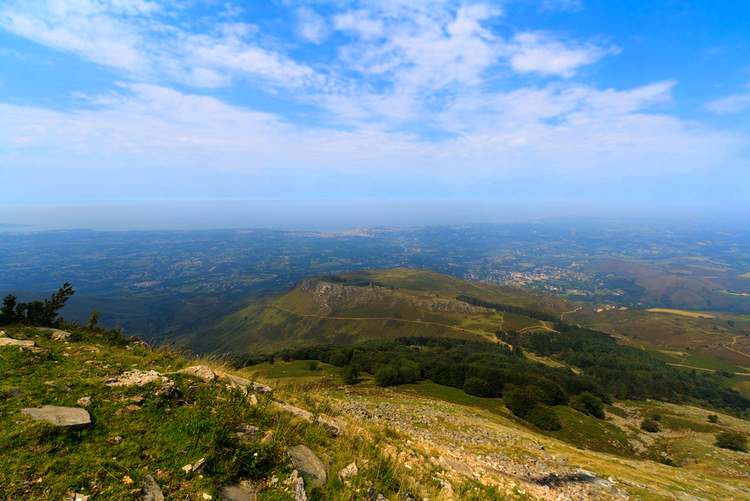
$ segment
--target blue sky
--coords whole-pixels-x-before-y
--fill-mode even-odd
[[[297,199],[470,199],[516,201],[743,204],[750,199],[750,6],[744,1],[649,1],[525,0],[485,2],[398,0],[364,1],[323,0],[266,2],[113,0],[0,0],[0,203],[24,204],[138,200]]]

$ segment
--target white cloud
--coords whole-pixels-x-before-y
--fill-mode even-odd
[[[364,172],[374,176],[406,172],[460,179],[469,174],[464,170],[470,166],[472,177],[497,179],[520,173],[539,176],[602,177],[625,170],[631,176],[710,169],[735,159],[740,143],[736,137],[664,115],[648,113],[649,104],[665,99],[670,85],[666,83],[625,91],[598,91],[589,87],[525,89],[497,95],[490,101],[480,96],[474,101],[458,102],[445,119],[462,121],[455,133],[442,139],[426,141],[407,133],[389,132],[364,126],[350,131],[294,125],[277,116],[229,105],[215,98],[181,93],[164,87],[127,84],[117,93],[91,99],[86,106],[66,112],[0,103],[0,164],[13,168],[19,166],[62,169],[70,167],[111,168],[181,166],[196,169],[320,169],[344,173]]]
[[[607,48],[591,44],[580,45],[563,43],[543,33],[526,32],[517,34],[513,40],[512,54],[510,58],[511,67],[518,73],[534,73],[547,76],[560,76],[568,78],[572,77],[580,67],[592,64],[608,54],[618,53],[619,49],[611,47]]]
[[[733,94],[720,98],[711,101],[706,104],[706,108],[713,113],[722,114],[732,114],[741,113],[750,110],[750,91],[748,92]]]
[[[305,40],[312,43],[319,44],[328,36],[329,32],[328,24],[324,18],[311,9],[306,7],[302,7],[297,10],[298,25],[297,30],[298,35]]]

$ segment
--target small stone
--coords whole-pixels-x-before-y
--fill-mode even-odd
[[[164,501],[164,496],[159,486],[151,475],[146,475],[144,478],[143,488],[142,486],[143,501]]]
[[[77,400],[77,404],[82,407],[88,407],[90,406],[92,402],[92,398],[89,396],[86,396],[82,397]]]
[[[107,439],[107,443],[111,445],[118,445],[122,443],[123,441],[123,437],[118,435]]]
[[[338,472],[339,477],[342,481],[346,480],[358,475],[358,469],[356,463],[352,462],[344,468]]]
[[[56,426],[67,427],[73,427],[86,426],[91,424],[91,419],[89,414],[85,409],[70,407],[51,406],[47,405],[39,408],[26,408],[22,409],[23,413],[28,415],[34,420],[47,422]]]
[[[314,487],[322,487],[326,482],[327,478],[327,474],[325,466],[315,453],[306,446],[302,444],[289,448],[289,455],[295,467],[310,484]]]

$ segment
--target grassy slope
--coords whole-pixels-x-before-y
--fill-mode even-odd
[[[67,342],[53,341],[43,332],[25,328],[7,330],[11,337],[33,339],[43,351],[35,352],[0,346],[0,490],[2,499],[62,499],[69,492],[79,492],[100,499],[136,499],[145,475],[153,474],[168,499],[202,499],[203,492],[217,499],[218,489],[240,478],[253,480],[262,490],[258,499],[274,500],[293,499],[284,481],[292,470],[285,453],[285,448],[302,442],[315,450],[329,467],[329,482],[321,489],[307,492],[319,499],[347,500],[370,486],[389,496],[408,493],[431,496],[435,488],[428,482],[420,488],[416,479],[394,471],[392,464],[377,447],[379,430],[367,430],[369,440],[356,439],[346,432],[340,438],[331,438],[320,426],[309,424],[271,409],[268,397],[261,397],[259,406],[248,405],[246,397],[217,385],[170,373],[181,394],[176,400],[155,395],[156,386],[110,388],[103,381],[133,368],[169,373],[190,363],[182,355],[132,344],[114,344],[89,331],[74,332],[74,340]],[[64,430],[31,420],[20,412],[20,408],[47,405],[76,406],[78,398],[92,396],[91,414],[93,425],[84,431]],[[258,438],[247,443],[236,440],[233,433],[239,423],[260,427]],[[359,465],[360,475],[344,486],[335,473],[353,460]],[[201,475],[188,476],[180,468],[201,458],[208,460]],[[126,407],[142,397],[139,408],[128,412]],[[117,445],[111,440],[118,435],[124,440]],[[201,360],[216,367],[216,362]]]
[[[362,286],[346,286],[345,298],[334,301],[330,308],[322,308],[321,299],[301,285],[282,295],[263,302],[250,305],[224,318],[216,328],[191,340],[190,345],[198,350],[243,351],[248,349],[271,351],[292,345],[331,342],[345,344],[366,339],[391,338],[410,336],[456,337],[495,340],[494,333],[501,329],[517,330],[539,326],[541,322],[521,315],[501,313],[489,310],[468,313],[460,310],[467,305],[455,300],[456,296],[464,294],[490,301],[555,313],[571,309],[569,303],[552,297],[534,295],[518,289],[468,282],[424,270],[395,269],[382,271],[362,272],[339,275],[346,280],[370,280],[378,284],[374,287]]]

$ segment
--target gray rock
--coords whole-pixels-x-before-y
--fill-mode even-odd
[[[222,497],[227,501],[256,501],[256,490],[248,483],[243,482],[230,486],[222,487],[221,492]]]
[[[295,468],[300,472],[305,480],[313,487],[321,487],[327,482],[327,474],[325,466],[320,459],[316,456],[314,452],[304,445],[297,445],[289,449],[289,455]]]
[[[47,422],[56,426],[67,427],[85,426],[91,424],[91,419],[89,413],[84,409],[80,408],[52,406],[47,405],[39,408],[26,408],[22,409],[23,413],[28,415],[34,420]]]
[[[143,501],[164,501],[164,496],[159,486],[151,475],[146,475],[144,478],[143,488],[142,486]]]

